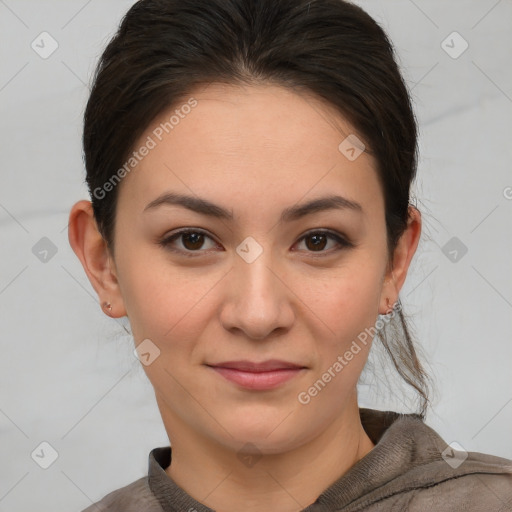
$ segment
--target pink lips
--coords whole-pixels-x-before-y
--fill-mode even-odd
[[[258,390],[267,390],[275,388],[299,374],[305,368],[296,364],[278,360],[270,360],[259,363],[247,361],[231,361],[208,365],[226,379],[247,389]]]

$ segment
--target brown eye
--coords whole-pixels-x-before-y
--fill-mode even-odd
[[[182,238],[182,242],[184,247],[189,250],[197,250],[201,248],[204,243],[204,236],[202,233],[190,232],[181,234]]]
[[[306,252],[310,252],[321,253],[318,255],[328,255],[338,250],[354,247],[353,244],[341,236],[333,232],[327,231],[317,231],[306,234],[298,242],[303,242],[306,247]],[[326,249],[329,244],[329,240],[335,241],[334,247],[332,246]]]
[[[217,245],[211,237],[202,231],[197,229],[185,229],[166,237],[159,242],[160,245],[169,250],[187,256],[199,256],[207,251],[206,249],[215,248]],[[208,246],[207,241],[210,241],[210,248]],[[181,244],[176,243],[181,241]],[[205,248],[205,243],[208,247]]]
[[[310,249],[314,251],[322,251],[325,247],[326,246],[328,237],[324,234],[314,234],[306,237],[305,240],[308,240],[312,242],[310,243],[306,242],[306,246]]]

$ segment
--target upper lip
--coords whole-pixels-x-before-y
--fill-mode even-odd
[[[254,362],[245,360],[235,361],[229,361],[206,365],[213,367],[234,369],[239,371],[254,372],[262,372],[287,369],[297,369],[306,368],[303,366],[295,363],[274,359],[261,362]]]

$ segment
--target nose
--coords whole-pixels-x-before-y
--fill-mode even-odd
[[[271,251],[264,249],[257,259],[249,263],[242,258],[236,255],[230,275],[225,298],[220,317],[224,328],[233,333],[238,331],[243,332],[246,337],[255,340],[263,340],[272,336],[274,332],[289,330],[294,322],[295,316],[293,305],[293,293],[282,272],[279,271],[280,266],[273,262]]]

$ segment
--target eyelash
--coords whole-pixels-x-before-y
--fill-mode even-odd
[[[158,244],[166,249],[184,256],[187,257],[197,257],[206,251],[200,249],[195,251],[176,249],[171,247],[170,244],[183,235],[190,234],[202,234],[214,241],[212,237],[207,233],[201,229],[197,228],[195,229],[187,228],[177,232],[160,240]],[[326,251],[307,251],[314,257],[330,256],[333,252],[354,247],[355,245],[335,232],[323,229],[310,231],[302,236],[297,242],[298,243],[311,236],[316,235],[326,235],[338,243],[339,247],[337,248]]]

